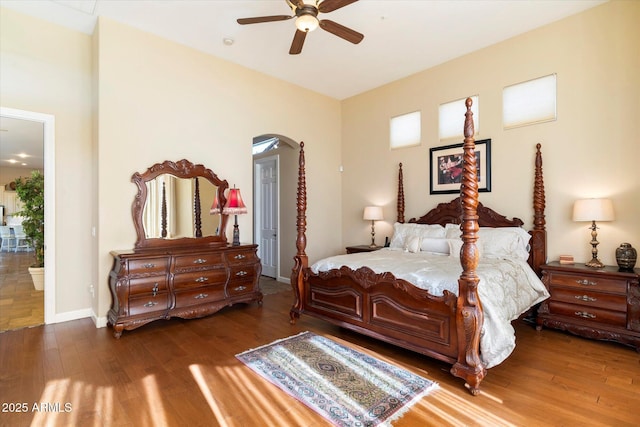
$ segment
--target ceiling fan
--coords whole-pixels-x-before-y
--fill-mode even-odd
[[[296,31],[290,49],[288,53],[293,55],[301,53],[302,49],[307,33],[314,30],[318,27],[352,43],[357,44],[363,40],[364,35],[347,27],[327,19],[318,19],[319,13],[329,13],[359,0],[285,0],[288,5],[292,9],[293,15],[279,15],[237,19],[238,24],[242,25],[287,20],[295,18]]]

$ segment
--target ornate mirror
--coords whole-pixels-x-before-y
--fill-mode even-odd
[[[139,188],[132,206],[133,220],[137,235],[135,250],[140,251],[151,249],[184,247],[223,246],[227,244],[225,232],[228,216],[220,212],[226,201],[224,193],[228,186],[228,181],[219,179],[214,172],[199,164],[195,165],[184,159],[177,162],[167,161],[155,164],[142,174],[136,172],[131,179]]]

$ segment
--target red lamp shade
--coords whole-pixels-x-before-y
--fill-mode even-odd
[[[234,215],[243,214],[247,214],[247,209],[242,199],[239,188],[234,188],[229,190],[229,192],[226,204],[222,211],[225,214]]]
[[[213,215],[220,214],[221,211],[220,206],[219,200],[217,194],[216,195],[214,199],[210,210],[210,214]]]

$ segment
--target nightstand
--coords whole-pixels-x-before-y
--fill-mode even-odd
[[[370,252],[378,250],[382,248],[381,246],[372,247],[368,245],[358,245],[354,246],[350,246],[346,247],[347,254],[357,253],[362,252]]]
[[[545,326],[570,332],[587,338],[614,341],[635,347],[640,353],[640,288],[639,284],[640,270],[636,269],[632,272],[620,272],[617,267],[607,266],[601,269],[588,268],[583,264],[561,265],[557,261],[541,266],[543,282],[552,296],[539,306],[537,318],[537,329],[540,330]]]

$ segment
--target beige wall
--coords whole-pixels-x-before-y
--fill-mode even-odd
[[[623,241],[640,248],[640,142],[637,131],[640,109],[640,2],[615,2],[606,4],[349,99],[343,102],[342,153],[344,166],[342,194],[343,244],[363,244],[369,241],[370,224],[362,219],[363,207],[371,204],[384,206],[385,221],[376,223],[378,244],[391,234],[396,212],[397,164],[404,163],[406,219],[419,216],[440,202],[450,200],[450,195],[429,195],[429,148],[462,141],[438,141],[438,104],[479,94],[480,131],[476,139],[492,138],[492,192],[479,194],[481,201],[507,215],[522,217],[527,228],[532,226],[532,203],[533,163],[536,143],[542,143],[545,176],[549,259],[557,259],[561,253],[573,254],[578,262],[590,259],[589,224],[571,222],[572,203],[578,198],[611,197],[617,214],[615,222],[599,223],[600,259],[615,266],[615,248]],[[502,129],[502,87],[557,72],[557,121],[507,130]],[[422,144],[418,147],[390,151],[388,147],[389,117],[417,110],[422,111]]]
[[[91,265],[95,263],[90,256],[92,243],[91,230],[91,176],[92,172],[91,151],[91,40],[89,36],[20,14],[0,7],[0,105],[4,107],[55,115],[55,191],[56,277],[56,314],[77,312],[86,313],[91,305],[90,285],[92,280]]]

